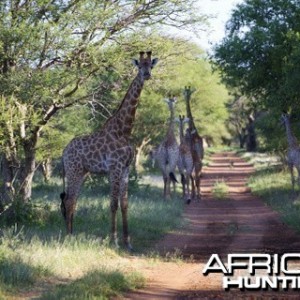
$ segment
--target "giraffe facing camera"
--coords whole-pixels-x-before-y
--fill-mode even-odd
[[[179,148],[176,139],[174,131],[174,120],[175,122],[174,114],[176,99],[177,98],[169,96],[171,97],[163,100],[168,104],[170,115],[169,126],[165,137],[161,143],[152,151],[152,156],[158,164],[158,166],[162,173],[164,184],[164,193],[163,195],[165,200],[171,197],[171,193],[170,189],[171,181],[173,184],[173,188],[175,192],[175,185],[177,181],[175,175],[175,171],[177,164],[179,156]]]
[[[134,60],[134,63],[138,70],[138,72],[127,91],[117,111],[106,122],[100,130],[88,135],[74,138],[66,147],[63,152],[62,160],[63,164],[63,174],[64,190],[61,194],[61,211],[65,221],[68,235],[73,232],[73,219],[75,211],[77,198],[82,184],[89,173],[103,174],[107,174],[109,178],[111,190],[110,194],[111,228],[112,238],[118,248],[117,229],[117,220],[116,213],[120,204],[122,214],[123,234],[123,240],[126,247],[130,250],[132,249],[129,237],[127,216],[128,204],[128,187],[129,167],[133,159],[134,154],[134,150],[129,141],[132,130],[139,98],[144,85],[144,81],[150,79],[152,68],[157,64],[158,58],[151,59],[151,51],[145,52],[140,52],[139,60]]]

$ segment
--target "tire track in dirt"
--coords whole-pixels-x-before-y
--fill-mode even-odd
[[[299,293],[291,291],[283,292],[245,292],[235,291],[225,292],[222,288],[222,274],[210,274],[206,277],[202,275],[202,271],[209,257],[214,253],[224,257],[231,253],[275,253],[300,252],[300,235],[282,223],[278,214],[265,205],[260,199],[252,195],[246,184],[249,177],[254,171],[253,166],[239,158],[236,154],[228,152],[213,155],[209,166],[203,169],[201,184],[202,201],[198,202],[192,202],[185,210],[184,217],[188,220],[188,224],[184,229],[168,234],[156,245],[156,249],[162,254],[175,252],[179,249],[186,260],[181,263],[162,263],[144,271],[148,283],[145,289],[127,294],[124,298],[131,299],[299,299]],[[212,189],[216,181],[224,181],[229,188],[228,196],[224,199],[215,199],[212,194]]]

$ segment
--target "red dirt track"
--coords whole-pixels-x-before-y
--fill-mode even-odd
[[[192,202],[185,210],[184,216],[188,222],[184,229],[168,234],[156,245],[156,249],[163,254],[180,250],[185,260],[180,263],[165,262],[143,271],[147,281],[147,286],[142,290],[130,293],[125,296],[126,299],[300,299],[300,291],[289,290],[280,292],[272,291],[240,291],[236,289],[225,292],[222,287],[222,274],[211,274],[204,276],[202,271],[209,257],[215,253],[224,258],[231,253],[276,253],[280,254],[287,253],[300,253],[300,235],[281,222],[279,215],[264,204],[261,199],[252,195],[246,184],[247,179],[254,171],[253,166],[245,162],[234,153],[228,152],[213,155],[209,166],[204,168],[201,183],[202,200],[198,202]],[[216,181],[224,180],[229,188],[229,192],[225,199],[214,199],[211,190]]]

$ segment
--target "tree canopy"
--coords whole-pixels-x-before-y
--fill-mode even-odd
[[[264,109],[282,110],[295,109],[299,110],[300,92],[299,87],[296,83],[300,75],[299,64],[300,54],[299,50],[300,42],[300,5],[299,1],[289,0],[247,0],[237,6],[227,24],[227,34],[223,41],[215,47],[213,59],[222,73],[224,82],[230,86],[238,88],[245,94],[249,96],[253,96],[258,100],[257,104]]]
[[[1,117],[0,124],[2,163],[2,174],[3,178],[2,195],[6,192],[7,186],[12,191],[13,181],[19,188],[15,191],[24,199],[29,199],[31,195],[31,186],[32,178],[36,168],[36,155],[37,147],[45,127],[57,112],[71,106],[84,103],[94,95],[95,91],[90,89],[91,79],[112,69],[115,61],[119,59],[116,54],[111,52],[110,48],[116,45],[122,45],[123,51],[134,48],[126,43],[126,37],[136,30],[142,27],[153,28],[157,25],[184,27],[195,26],[203,24],[203,16],[194,9],[196,1],[192,0],[182,2],[177,0],[167,1],[138,1],[58,0],[48,1],[44,0],[5,0],[0,2],[0,88],[1,104],[5,108]],[[106,83],[101,83],[98,89],[99,94]],[[138,52],[145,49],[134,49]]]

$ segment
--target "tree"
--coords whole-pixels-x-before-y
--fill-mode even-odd
[[[300,57],[300,53],[299,49],[300,43],[299,35],[300,27],[300,5],[299,1],[291,0],[247,0],[237,6],[227,24],[227,35],[220,44],[216,45],[212,59],[217,69],[221,71],[222,80],[228,87],[238,89],[242,95],[249,98],[254,97],[256,100],[256,111],[267,111],[278,119],[280,111],[284,110],[300,112],[300,90],[297,81],[300,75],[299,65]]]
[[[252,98],[248,98],[239,94],[235,92],[232,97],[231,101],[227,103],[227,108],[229,112],[229,118],[227,124],[230,131],[237,137],[240,148],[245,148],[245,144],[248,151],[255,151],[257,143],[256,140],[256,136],[254,127],[257,113],[256,114],[255,105],[256,101]]]
[[[59,111],[71,106],[82,103],[91,97],[86,86],[96,74],[105,73],[118,58],[108,56],[110,47],[117,43],[122,42],[130,30],[145,26],[163,25],[188,27],[197,24],[202,24],[204,17],[196,14],[193,8],[196,1],[192,0],[188,1],[137,1],[57,0],[50,1],[42,0],[5,0],[0,2],[0,88],[1,104],[4,108],[1,118],[0,131],[3,138],[1,142],[1,150],[2,192],[1,201],[4,202],[15,191],[23,201],[27,201],[31,196],[31,188],[32,178],[36,168],[37,146],[43,133],[44,128]],[[98,91],[106,84],[101,82]]]
[[[132,141],[136,148],[136,167],[139,167],[139,157],[147,152],[150,147],[159,143],[165,135],[167,127],[169,114],[167,107],[163,100],[170,95],[177,96],[176,114],[186,114],[185,102],[182,93],[184,86],[191,85],[197,90],[193,95],[192,104],[197,126],[202,134],[213,140],[216,145],[221,142],[222,137],[230,137],[224,122],[228,116],[225,105],[229,98],[226,88],[220,82],[219,74],[212,74],[211,66],[205,58],[203,51],[200,47],[182,38],[174,38],[156,31],[150,32],[140,31],[126,37],[127,44],[134,45],[133,49],[143,47],[153,49],[155,53],[160,53],[159,66],[154,71],[150,84],[144,87],[136,116],[132,137]],[[111,115],[118,105],[131,79],[130,59],[134,54],[130,48],[125,53],[117,46],[110,50],[121,60],[106,72],[97,76],[91,89],[95,91],[99,82],[105,82],[105,88],[99,93],[95,93],[94,100],[95,128],[100,128],[107,117]]]
[[[164,65],[158,68],[153,79],[154,83],[146,87],[139,108],[134,129],[133,136],[138,145],[143,145],[143,140],[151,142],[152,146],[159,143],[162,139],[166,132],[169,114],[163,99],[171,95],[177,96],[176,109],[176,114],[186,114],[185,102],[182,93],[185,86],[191,86],[196,89],[191,101],[195,122],[200,134],[205,136],[213,140],[215,144],[220,143],[222,137],[228,137],[229,134],[225,126],[225,121],[228,116],[225,105],[229,98],[226,88],[220,84],[220,79],[218,74],[212,74],[211,67],[208,61],[204,58],[203,51],[199,46],[181,39],[169,39],[163,36],[160,38],[155,38],[163,45],[165,54],[164,61]]]

